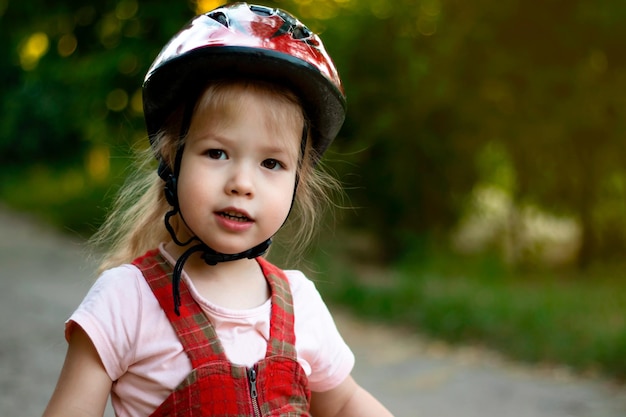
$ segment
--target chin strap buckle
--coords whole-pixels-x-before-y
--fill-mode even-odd
[[[174,305],[174,310],[176,315],[180,316],[180,307],[181,303],[180,292],[180,282],[184,264],[193,253],[198,252],[202,252],[200,256],[208,265],[214,266],[221,262],[227,262],[242,259],[252,259],[265,254],[272,242],[271,237],[260,244],[246,251],[234,254],[225,254],[217,252],[209,247],[205,243],[200,243],[187,249],[178,259],[175,265],[172,277],[172,281]]]

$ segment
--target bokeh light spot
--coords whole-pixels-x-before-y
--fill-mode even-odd
[[[29,36],[27,40],[22,44],[19,51],[20,63],[23,69],[27,71],[34,69],[37,65],[39,61],[46,53],[49,47],[49,39],[46,33],[40,32],[36,32]]]
[[[106,107],[112,111],[119,112],[123,110],[127,107],[129,99],[127,93],[123,89],[115,89],[108,94],[106,98]]]
[[[61,57],[68,57],[74,53],[78,45],[76,37],[72,34],[64,34],[59,40],[57,46],[57,51]]]

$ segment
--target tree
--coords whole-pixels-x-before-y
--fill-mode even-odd
[[[542,3],[540,14],[534,9],[535,5],[509,2],[506,8],[501,2],[485,8],[480,21],[491,30],[481,43],[467,42],[471,51],[487,51],[475,62],[482,76],[475,91],[477,117],[488,125],[492,139],[501,142],[511,157],[517,181],[513,194],[518,204],[531,203],[549,211],[571,215],[578,219],[582,232],[582,240],[578,261],[582,268],[593,260],[625,249],[626,243],[614,233],[624,227],[623,205],[625,190],[621,185],[626,177],[626,150],[621,144],[624,133],[624,109],[621,92],[625,82],[622,76],[625,61],[616,42],[624,29],[616,23],[616,18],[625,12],[622,3],[600,4],[581,0],[573,2],[554,0]]]
[[[50,163],[81,159],[90,148],[98,144],[124,144],[134,135],[122,132],[142,131],[140,85],[147,68],[166,41],[193,14],[185,2],[155,2],[149,5],[132,0],[109,1],[90,4],[69,0],[52,2],[26,2],[10,1],[1,15],[0,35],[3,50],[8,52],[1,61],[3,93],[1,101],[3,111],[0,117],[0,149],[4,164]]]

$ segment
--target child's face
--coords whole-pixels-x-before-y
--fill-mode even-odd
[[[298,115],[299,110],[295,104],[277,103],[261,94],[243,90],[236,92],[237,98],[226,99],[225,104],[215,109],[208,109],[201,104],[194,114],[186,140],[178,180],[178,195],[181,212],[188,227],[205,243],[216,251],[229,254],[242,252],[264,241],[275,234],[285,221],[292,204],[302,131],[302,120],[289,115]]]

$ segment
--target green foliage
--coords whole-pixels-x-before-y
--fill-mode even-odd
[[[84,235],[91,234],[103,219],[114,189],[123,182],[129,153],[137,140],[145,140],[140,91],[141,84],[148,67],[166,42],[192,15],[191,4],[184,2],[138,2],[134,0],[107,1],[90,4],[67,0],[51,2],[28,2],[6,1],[0,15],[0,46],[5,53],[0,60],[0,81],[3,92],[0,100],[0,163],[3,180],[0,186],[0,198],[15,208],[33,212],[67,230]]]
[[[516,179],[512,190],[516,203],[533,202],[554,212],[566,213],[578,219],[582,229],[582,243],[579,255],[580,264],[585,265],[597,257],[609,255],[614,248],[602,236],[605,232],[600,231],[610,211],[615,214],[620,209],[619,221],[613,216],[613,227],[620,229],[624,227],[624,190],[603,186],[611,178],[623,178],[626,174],[626,150],[620,143],[625,127],[621,91],[624,81],[621,75],[625,62],[615,42],[623,30],[606,11],[622,16],[626,12],[620,2],[600,5],[592,2],[580,1],[552,1],[542,5],[540,13],[532,3],[502,2],[496,7],[475,7],[472,14],[480,22],[482,29],[473,31],[479,38],[470,35],[465,44],[467,53],[475,57],[471,68],[476,77],[463,89],[473,100],[473,106],[467,108],[483,125],[482,135],[488,135],[503,145],[511,159]]]
[[[621,380],[626,379],[625,342],[626,320],[624,314],[626,295],[622,266],[596,268],[581,275],[574,273],[564,275],[546,271],[514,273],[507,268],[495,257],[465,259],[441,252],[415,254],[417,258],[395,268],[377,269],[369,265],[357,264],[319,253],[316,259],[316,272],[320,289],[326,298],[348,307],[361,317],[406,325],[424,334],[454,343],[477,344],[497,350],[512,358],[531,363],[565,365],[579,372],[596,372]],[[336,250],[327,247],[328,253],[337,254]]]
[[[114,198],[114,191],[124,179],[113,175],[103,180],[94,179],[85,170],[81,162],[71,164],[47,165],[30,165],[22,167],[5,168],[0,186],[0,192],[3,202],[15,210],[32,213],[42,220],[55,226],[62,232],[87,238],[94,233],[104,219],[107,211]],[[118,155],[114,162],[113,172],[123,172],[124,166],[128,166],[128,156]]]
[[[3,94],[0,104],[3,110],[0,116],[0,153],[3,165],[16,165],[63,162],[71,163],[82,159],[93,145],[103,143],[128,146],[126,139],[143,130],[139,91],[143,77],[149,65],[175,29],[191,16],[190,7],[183,2],[165,3],[152,5],[131,0],[100,2],[88,5],[67,0],[52,3],[9,1],[1,18],[0,33],[3,50],[8,52],[1,59]],[[120,136],[120,129],[127,133]]]
[[[424,28],[416,24],[432,13],[435,20],[440,19],[440,9],[426,10],[413,6],[413,2],[395,2],[393,7],[386,7],[382,2],[362,2],[360,7],[344,11],[328,24],[323,34],[345,81],[349,110],[345,128],[332,149],[329,159],[344,161],[333,166],[347,185],[352,202],[361,209],[349,221],[352,226],[373,230],[382,241],[383,259],[392,260],[403,253],[406,236],[427,236],[434,239],[439,238],[452,228],[458,218],[465,199],[477,179],[472,157],[479,143],[468,136],[468,132],[475,129],[476,124],[466,118],[454,101],[457,93],[454,65],[450,66],[450,59],[455,60],[453,46],[447,41],[439,45],[431,38],[420,33]]]
[[[617,258],[626,248],[626,150],[621,141],[626,132],[624,60],[620,41],[626,34],[622,21],[626,14],[626,6],[617,0],[600,3],[589,0],[553,0],[541,5],[511,0],[486,0],[463,2],[449,0],[349,1],[322,0],[318,1],[282,0],[267,3],[290,10],[321,34],[343,77],[349,105],[346,125],[325,159],[346,185],[352,205],[359,208],[345,220],[347,226],[373,231],[380,241],[381,261],[394,262],[410,251],[406,243],[416,239],[445,242],[463,215],[475,189],[483,184],[501,186],[512,198],[512,210],[527,205],[575,219],[582,231],[578,261],[583,267],[595,259]],[[124,175],[110,162],[108,167],[86,163],[94,153],[117,155],[137,143],[145,144],[140,88],[144,73],[164,44],[193,14],[198,3],[212,2],[111,0],[90,4],[69,0],[24,2],[1,0],[0,5],[0,83],[0,171],[4,177],[17,167],[27,171],[43,165],[81,171],[85,178],[115,186]],[[32,203],[19,205],[49,210],[32,192]],[[83,189],[85,199],[93,190]]]

